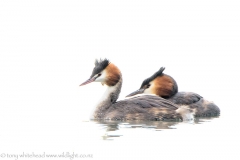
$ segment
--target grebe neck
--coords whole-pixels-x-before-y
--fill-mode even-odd
[[[93,117],[95,119],[103,119],[107,110],[111,107],[112,104],[116,102],[118,98],[121,91],[122,83],[122,78],[120,75],[120,78],[118,82],[113,86],[107,86],[107,88],[102,97],[97,105],[97,106],[94,112]]]

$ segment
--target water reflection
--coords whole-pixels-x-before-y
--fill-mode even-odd
[[[198,124],[203,124],[207,122],[211,122],[214,119],[219,117],[205,117],[203,118],[195,118],[195,119],[191,121],[178,122],[156,121],[119,121],[99,120],[94,120],[89,122],[91,122],[98,126],[101,130],[104,130],[104,135],[102,135],[102,139],[105,140],[112,140],[117,137],[121,137],[129,133],[125,131],[136,131],[136,129],[141,129],[141,132],[143,132],[143,130],[160,131],[162,131],[170,129],[176,129],[180,126],[178,125],[187,124],[191,125]]]
[[[194,121],[195,124],[202,124],[206,122],[210,122],[215,119],[220,117],[221,116],[217,116],[213,117],[205,117],[199,118],[195,118]]]

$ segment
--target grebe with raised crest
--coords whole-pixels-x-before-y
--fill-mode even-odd
[[[81,86],[88,84],[92,82],[99,82],[107,86],[107,88],[103,96],[100,101],[97,105],[93,114],[93,119],[99,119],[122,120],[171,120],[169,121],[176,120],[185,120],[192,119],[193,115],[192,110],[187,108],[189,107],[177,105],[165,99],[158,96],[152,95],[147,95],[137,96],[130,98],[118,101],[117,100],[121,90],[122,82],[122,75],[120,71],[117,66],[110,62],[106,59],[100,60],[95,60],[95,66],[89,79],[80,85]]]
[[[194,111],[194,113],[195,117],[210,116],[216,116],[220,114],[220,110],[218,106],[211,102],[205,99],[201,96],[195,93],[191,92],[178,92],[178,86],[176,82],[172,77],[162,72],[166,69],[162,66],[159,70],[150,77],[144,80],[141,85],[140,89],[137,90],[128,95],[127,97],[135,96],[139,94],[154,94],[166,99],[177,105],[184,105],[188,107]]]

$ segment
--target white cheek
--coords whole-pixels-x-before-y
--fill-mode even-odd
[[[144,90],[144,94],[154,94],[153,91],[154,85],[151,81],[149,84],[150,84],[150,87]]]
[[[104,70],[101,74],[101,76],[96,79],[95,82],[104,82],[106,78],[106,72]]]
[[[152,94],[151,90],[152,89],[148,88],[144,90],[144,93],[147,94]]]

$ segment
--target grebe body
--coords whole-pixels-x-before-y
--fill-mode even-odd
[[[122,82],[122,75],[118,67],[111,63],[107,59],[101,60],[95,60],[95,66],[89,79],[80,85],[81,86],[88,84],[92,82],[99,82],[107,86],[106,92],[104,94],[99,103],[98,103],[92,116],[93,119],[99,119],[122,120],[171,120],[169,121],[176,120],[183,120],[192,119],[193,115],[192,111],[184,106],[180,106],[173,103],[165,99],[158,96],[152,95],[135,96],[135,97],[117,101],[119,95],[121,90]]]
[[[172,77],[168,75],[163,73],[163,72],[165,68],[161,67],[158,71],[148,78],[143,81],[141,87],[136,91],[128,95],[127,97],[130,97],[139,94],[154,94],[165,99],[170,101],[175,104],[180,105],[184,105],[188,107],[193,110],[194,110],[194,113],[195,117],[212,116],[216,116],[220,114],[220,110],[218,106],[212,102],[205,99],[201,96],[195,93],[191,92],[178,92],[178,86],[176,82]]]

